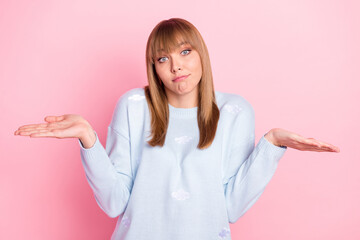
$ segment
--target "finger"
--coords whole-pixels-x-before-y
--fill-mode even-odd
[[[17,132],[16,130],[14,134],[17,135],[25,136],[29,134],[28,133],[31,131],[27,130],[17,130]]]
[[[317,146],[312,146],[313,149],[317,149],[321,151],[335,152],[339,151],[337,150],[339,149],[334,146],[326,144],[321,144],[321,142],[317,142]]]
[[[334,147],[335,152],[339,152],[338,153],[340,152],[340,148],[335,146]]]
[[[34,138],[39,137],[56,137],[53,132],[47,131],[45,132],[38,132],[30,134],[30,137],[36,137]]]
[[[297,142],[293,144],[288,145],[288,147],[297,149],[303,151],[329,151],[333,152],[338,150],[330,146],[324,145],[323,145],[314,139],[303,139],[303,142]]]
[[[305,151],[309,151],[324,152],[337,152],[336,149],[331,148],[324,146],[316,147],[318,146],[309,146],[311,145],[304,147],[300,147],[299,150]]]
[[[320,151],[332,152],[336,152],[336,150],[330,147],[325,147],[327,146],[318,148]]]
[[[318,147],[322,146],[317,142],[317,140],[313,138],[307,138],[302,142],[305,144],[307,144],[312,147]]]
[[[53,122],[62,121],[64,118],[63,114],[62,116],[48,116],[43,119],[48,122]]]
[[[35,132],[31,134],[30,133],[30,137],[49,137],[62,138],[60,139],[64,138],[69,137],[65,135],[64,136],[63,131],[55,129],[51,130],[44,130]]]
[[[336,152],[340,152],[340,149],[337,147],[331,144],[327,144],[327,147],[335,151]]]
[[[337,147],[331,144],[327,143],[317,140],[316,141],[320,148],[328,149],[336,152],[340,152],[340,149]]]
[[[49,130],[54,129],[48,125],[50,124],[46,124],[44,125],[38,125],[35,127],[29,127],[23,128],[16,130],[14,134],[17,135],[18,135],[22,132],[27,132],[37,130],[45,130],[43,129]]]
[[[308,138],[306,142],[311,146],[325,151],[334,152],[338,152],[339,150],[338,148],[330,144],[328,144],[324,142],[317,140],[313,138]]]
[[[330,144],[326,144],[320,143],[320,147],[319,148],[328,150],[329,151],[335,152],[339,152],[339,149],[336,147]]]
[[[35,133],[42,133],[51,132],[47,129],[31,129],[33,130],[19,131],[17,135],[26,136],[28,136]]]
[[[21,130],[33,128],[43,128],[48,126],[50,124],[46,123],[41,123],[43,124],[31,124],[22,126],[17,129],[20,130]]]
[[[307,147],[301,146],[303,147],[299,147],[298,150],[305,151],[315,151],[319,152],[320,151],[324,151],[324,150],[314,146],[313,147],[311,146],[305,146]]]

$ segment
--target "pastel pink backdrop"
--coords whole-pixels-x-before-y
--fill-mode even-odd
[[[117,219],[109,218],[97,205],[86,179],[80,160],[79,146],[76,139],[33,138],[14,136],[14,131],[21,125],[43,122],[44,116],[74,113],[84,116],[98,133],[101,143],[105,144],[107,127],[117,100],[126,90],[147,85],[144,60],[146,41],[152,29],[159,21],[173,17],[186,18],[198,28],[206,42],[210,53],[216,90],[240,94],[254,106],[256,117],[256,141],[271,128],[279,127],[340,146],[341,153],[300,152],[291,148],[285,153],[273,178],[258,201],[231,229],[233,239],[292,239],[296,240],[335,239],[359,239],[360,206],[359,123],[360,32],[359,3],[355,1],[312,1],[308,0],[254,1],[188,1],[175,2],[161,0],[147,1],[0,1],[0,109],[1,113],[0,140],[0,239],[110,239]]]

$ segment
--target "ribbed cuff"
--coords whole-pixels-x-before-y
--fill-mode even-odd
[[[84,148],[84,146],[83,146],[81,141],[79,140],[81,139],[78,139],[79,145],[80,145],[81,151],[93,151],[94,149],[99,147],[98,145],[100,144],[101,145],[99,140],[98,137],[97,133],[94,131],[96,138],[96,140],[93,146],[89,148]]]
[[[265,137],[265,133],[261,138],[258,143],[259,149],[261,149],[261,151],[272,156],[277,159],[280,159],[284,154],[287,149],[287,147],[285,146],[277,146],[268,141]]]

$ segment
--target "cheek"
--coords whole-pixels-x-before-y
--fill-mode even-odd
[[[199,55],[198,55],[194,57],[191,62],[192,70],[200,73],[202,72],[202,69],[201,60]]]
[[[197,73],[201,75],[202,73],[202,67],[200,59],[195,59],[192,66],[193,66],[193,70],[197,72]]]

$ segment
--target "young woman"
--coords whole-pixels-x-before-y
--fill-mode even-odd
[[[160,22],[152,31],[147,42],[146,55],[148,86],[132,89],[123,94],[117,103],[108,131],[106,148],[101,144],[96,133],[88,122],[78,115],[49,116],[45,118],[46,123],[26,125],[19,128],[14,135],[37,137],[79,138],[81,157],[88,181],[93,191],[98,205],[111,217],[119,217],[112,239],[140,240],[231,239],[229,223],[234,223],[253,205],[260,196],[276,170],[278,162],[288,147],[304,151],[312,151],[339,152],[338,147],[310,138],[305,138],[295,133],[278,128],[271,130],[263,135],[255,147],[254,109],[242,96],[214,91],[209,55],[205,44],[198,30],[188,21],[176,17]]]

